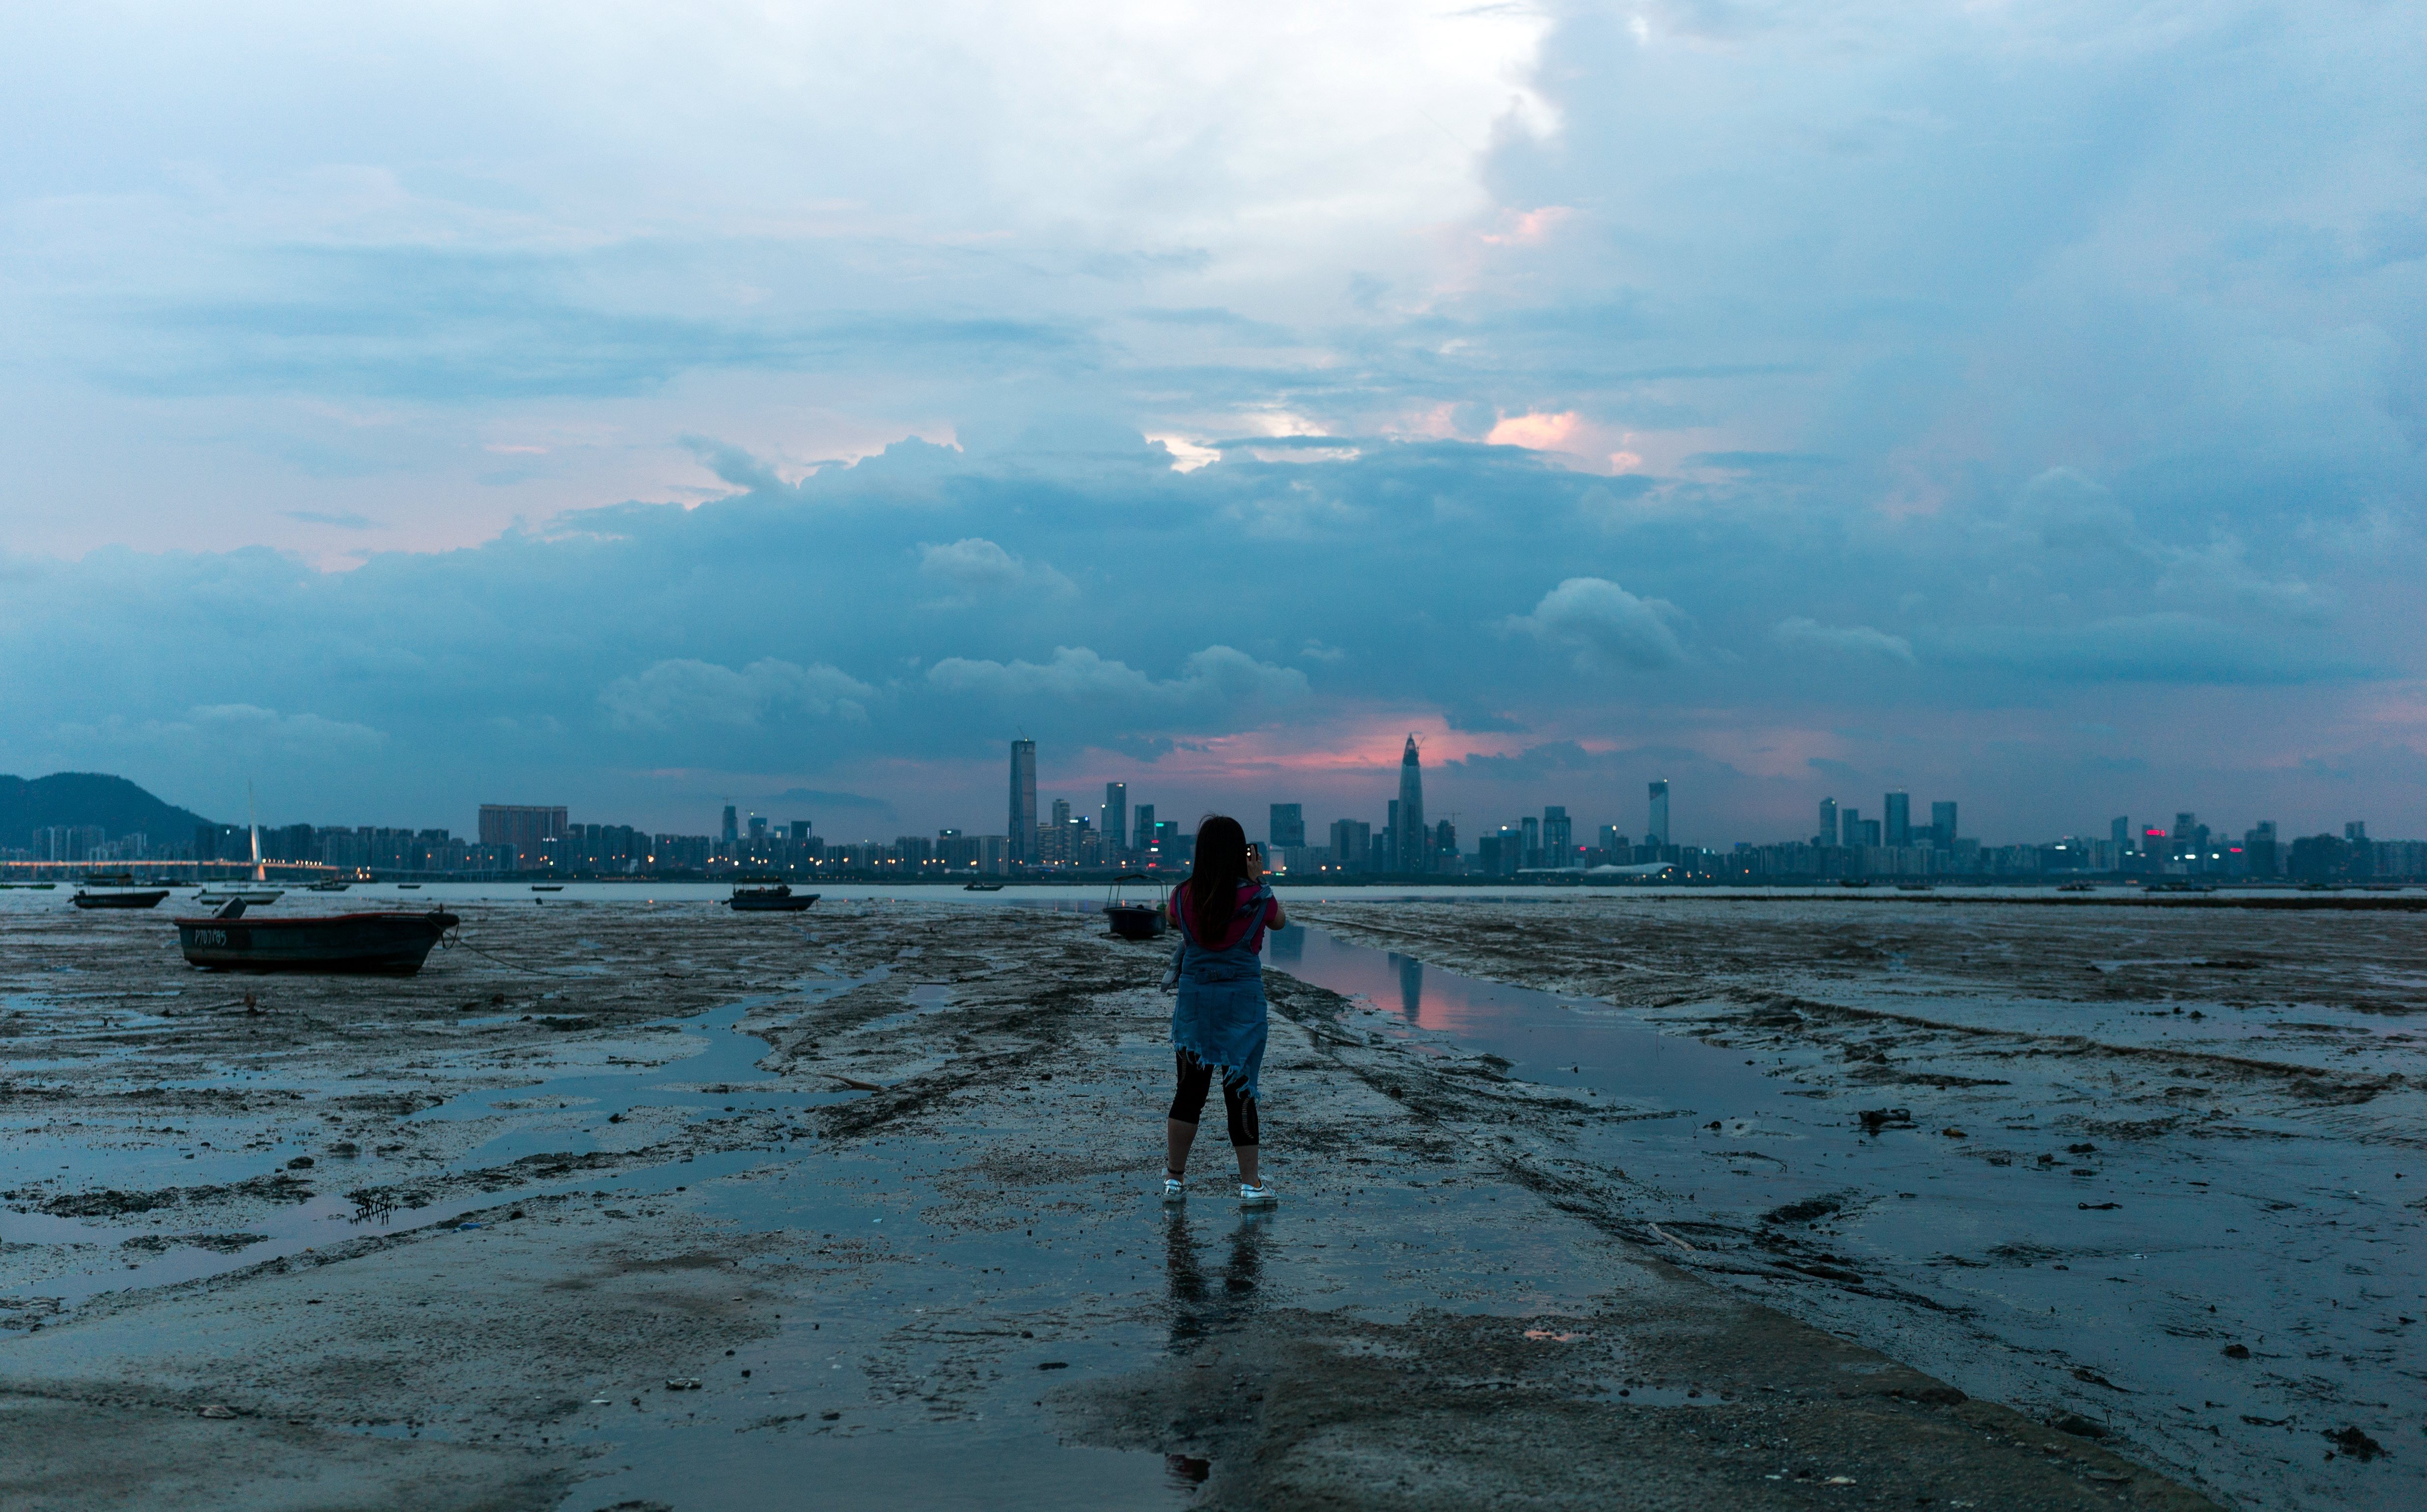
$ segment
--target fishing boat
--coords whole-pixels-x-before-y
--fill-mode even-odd
[[[283,971],[409,975],[416,973],[442,935],[461,922],[458,916],[439,910],[424,912],[391,911],[286,918],[257,921],[245,918],[241,901],[232,902],[218,915],[175,919],[181,951],[191,966],[205,969],[259,972]]]
[[[819,900],[820,894],[794,894],[788,885],[777,884],[770,886],[736,886],[726,901],[727,906],[737,911],[799,912],[806,910]]]
[[[530,890],[534,892],[546,893],[560,892],[563,890],[563,884],[535,884],[530,886]]]
[[[119,884],[113,878],[111,884],[97,891],[80,887],[71,901],[80,909],[151,909],[171,895],[168,888],[137,887],[127,884]]]
[[[310,884],[308,891],[334,893],[348,891],[352,884],[344,880],[329,879]]]
[[[249,905],[266,905],[278,902],[285,892],[280,888],[219,885],[205,886],[196,894],[194,902],[207,905],[218,905],[240,901]]]
[[[1003,889],[1004,885],[1000,883],[971,882],[964,885],[964,890],[975,892],[996,892]]]
[[[419,890],[423,885],[416,883],[400,883],[394,884],[399,890]]]
[[[1127,873],[1114,879],[1102,909],[1112,935],[1125,939],[1147,940],[1160,936],[1165,932],[1167,921],[1165,904],[1165,890],[1158,879],[1145,873]],[[1152,904],[1124,900],[1122,885],[1135,882],[1156,886],[1157,901]]]

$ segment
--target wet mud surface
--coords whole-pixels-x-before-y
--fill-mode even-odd
[[[1625,1232],[1675,1246],[1674,1263],[2043,1420],[2090,1426],[2226,1501],[2267,1506],[2409,1506],[2427,1497],[2427,1154],[2420,1079],[2427,1063],[2427,921],[2407,915],[1848,902],[1614,899],[1561,902],[1328,903],[1296,911],[1332,935],[1397,952],[1383,963],[1328,961],[1319,935],[1298,968],[1359,996],[1368,1034],[1496,1049],[1517,1080],[1577,1087],[1630,1120],[1614,1129],[1553,1128],[1523,1158],[1529,1179]]]
[[[2386,1453],[2368,1458],[2320,1437],[2326,1414],[2286,1430],[2305,1481],[2229,1484],[2127,1415],[2065,1419],[2059,1401],[1969,1388],[1880,1320],[1881,1283],[1792,1285],[1695,1271],[1733,1240],[1713,1204],[1646,1208],[1667,1186],[1610,1155],[1667,1111],[1572,1072],[1564,1082],[1472,1039],[1277,970],[1264,1119],[1279,1209],[1249,1213],[1227,1197],[1218,1130],[1200,1143],[1186,1205],[1153,1200],[1169,1066],[1162,951],[1108,940],[1086,916],[948,903],[842,903],[796,919],[737,916],[699,903],[460,905],[467,941],[410,980],[212,976],[185,968],[164,919],[12,906],[0,927],[0,1503],[14,1506],[700,1508],[755,1504],[991,1506],[1647,1506],[2399,1504],[2421,1457],[2416,1424],[2343,1409]],[[2302,1115],[2367,1120],[2406,1095],[2397,1047],[2284,1094]],[[1424,949],[1510,984],[1554,960],[1584,981],[1605,944],[1550,929],[1524,972],[1458,937],[1467,914]],[[1826,1270],[1862,1227],[1845,1202],[1766,1226],[1784,1237],[1757,1264]],[[1389,908],[1327,911],[1343,933],[1442,926]],[[1663,1010],[1673,1046],[1746,1033]],[[1971,1088],[1893,1083],[1917,1117]],[[2331,1374],[2319,1361],[2283,1365],[2250,1333],[2254,1368]],[[1297,941],[1299,970],[1320,976],[1321,937]],[[1720,972],[1694,989],[1716,1002],[1735,980]]]

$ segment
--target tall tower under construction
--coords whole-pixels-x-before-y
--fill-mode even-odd
[[[1403,753],[1398,791],[1397,819],[1393,832],[1397,854],[1393,858],[1393,870],[1404,872],[1421,872],[1430,870],[1429,836],[1425,823],[1419,748],[1415,735],[1408,735]]]

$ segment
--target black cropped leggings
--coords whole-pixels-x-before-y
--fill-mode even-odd
[[[1192,1125],[1198,1123],[1211,1088],[1214,1069],[1197,1060],[1190,1051],[1176,1050],[1177,1089],[1168,1113],[1168,1118]],[[1243,1086],[1225,1080],[1222,1086],[1231,1145],[1235,1146],[1260,1146],[1260,1134],[1256,1100]]]

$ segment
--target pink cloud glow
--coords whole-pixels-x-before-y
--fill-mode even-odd
[[[1564,450],[1568,442],[1578,429],[1579,417],[1574,411],[1555,414],[1531,413],[1502,417],[1485,437],[1487,445],[1518,447],[1537,450]]]

